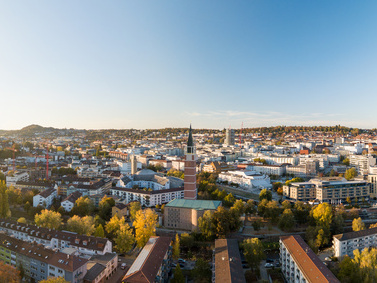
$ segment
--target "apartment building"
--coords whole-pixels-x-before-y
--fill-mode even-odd
[[[41,192],[33,197],[33,207],[37,207],[39,205],[44,206],[42,207],[49,208],[52,204],[53,200],[57,197],[57,190],[53,188],[51,188]]]
[[[280,237],[280,260],[282,273],[288,283],[341,283],[328,268],[323,263],[299,235],[291,235]]]
[[[331,178],[312,179],[308,182],[292,183],[288,186],[283,186],[283,195],[290,199],[298,201],[303,201],[316,200],[322,203],[323,202],[334,204],[346,203],[348,196],[352,200],[356,198],[360,200],[363,198],[368,201],[372,194],[369,183],[362,180],[352,181],[348,181],[344,178],[330,177]]]
[[[377,174],[369,174],[368,177],[368,181],[370,185],[371,198],[372,197],[374,198],[377,197]]]
[[[82,282],[87,270],[87,264],[88,260],[74,255],[68,255],[64,253],[45,248],[42,244],[37,244],[23,241],[9,236],[5,234],[0,234],[0,260],[15,267],[22,265],[25,271],[25,276],[38,282],[39,281],[47,279],[49,277],[61,277],[70,282],[77,283]]]
[[[81,197],[83,195],[79,192],[75,192],[71,194],[61,202],[61,206],[63,207],[66,212],[70,212],[74,206],[77,199]]]
[[[236,239],[215,239],[215,248],[213,257],[214,263],[214,267],[212,277],[212,282],[217,283],[246,283],[241,260],[238,243]]]
[[[340,234],[333,236],[333,246],[334,256],[339,257],[347,255],[353,258],[353,251],[357,249],[362,250],[365,248],[373,247],[377,247],[377,227],[369,229]]]
[[[6,219],[0,219],[0,230],[5,232],[9,235],[21,240],[29,242],[35,242],[37,243],[53,249],[57,249],[61,250],[67,248],[72,248],[76,250],[76,255],[85,255],[90,256],[99,254],[112,253],[112,243],[108,239],[83,235],[72,232],[49,229],[33,225],[20,223],[18,222]]]
[[[153,282],[158,283],[168,283],[168,275],[171,269],[172,257],[172,237],[152,236],[142,250],[124,277],[122,282],[133,283],[149,283]]]
[[[137,201],[141,203],[141,205],[149,207],[160,205],[167,203],[175,199],[184,199],[184,187],[157,190],[138,188],[137,189],[129,188],[115,187],[111,189],[111,194],[120,198],[120,201],[127,204],[133,201]]]
[[[15,186],[17,182],[23,181],[24,182],[30,181],[29,180],[29,176],[27,172],[15,171],[14,173],[6,176],[6,184],[8,187],[11,186]]]

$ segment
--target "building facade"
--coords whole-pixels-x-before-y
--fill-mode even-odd
[[[175,199],[165,205],[164,212],[164,227],[180,230],[180,229],[185,230],[194,231],[198,229],[198,219],[203,216],[204,212],[208,210],[214,211],[221,205],[221,201],[203,200],[193,200],[179,199]]]
[[[323,202],[334,204],[346,203],[348,197],[352,200],[358,199],[359,201],[363,198],[368,201],[371,196],[370,184],[363,180],[357,181],[348,181],[343,178],[331,178],[312,179],[308,182],[292,183],[288,186],[283,186],[283,195],[290,199],[298,201],[304,201],[316,200],[322,203]]]
[[[77,255],[85,255],[89,256],[108,253],[112,253],[112,243],[108,239],[90,236],[82,235],[72,232],[49,229],[33,225],[20,223],[18,222],[6,219],[0,219],[0,231],[3,231],[9,235],[26,242],[35,242],[49,248],[61,250],[67,248],[75,249]]]
[[[288,236],[280,237],[280,260],[282,273],[288,283],[341,283],[324,264],[299,235]]]
[[[122,282],[133,283],[149,283],[153,282],[158,283],[167,283],[169,279],[169,272],[171,271],[172,255],[172,237],[152,236],[142,250],[124,277]]]
[[[82,282],[87,270],[87,260],[74,255],[68,255],[64,253],[43,247],[43,245],[23,241],[4,234],[0,234],[0,260],[15,267],[21,266],[24,268],[26,277],[38,281],[44,280],[50,277],[62,277],[69,282],[78,283]]]
[[[184,181],[184,198],[186,199],[193,200],[197,198],[196,175],[196,162],[197,158],[196,153],[196,148],[193,141],[191,125],[190,126],[189,135],[185,154],[185,158]]]
[[[333,237],[333,248],[334,256],[338,257],[342,257],[346,255],[353,257],[353,251],[357,249],[361,252],[364,248],[377,247],[377,228],[368,229],[341,234],[335,235]]]

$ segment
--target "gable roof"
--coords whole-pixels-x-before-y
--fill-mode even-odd
[[[367,229],[366,230],[356,231],[346,233],[335,235],[333,237],[341,241],[343,241],[358,238],[367,236],[377,234],[377,227],[373,228]]]
[[[246,283],[246,282],[242,266],[242,262],[240,256],[238,244],[237,240],[233,239],[215,239],[215,282],[223,282],[242,283]]]
[[[162,237],[152,236],[147,243],[134,262],[121,282],[138,283],[153,283],[161,266],[163,262],[164,257],[168,250],[171,243],[172,239],[171,237]]]
[[[280,237],[281,241],[283,242],[289,253],[293,258],[299,268],[309,283],[310,282],[333,283],[341,283],[334,275],[323,263],[319,258],[304,241],[301,236],[297,235],[291,235],[289,236],[284,236]]]

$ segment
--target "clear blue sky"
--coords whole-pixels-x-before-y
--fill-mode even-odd
[[[377,127],[377,1],[261,0],[233,1],[205,0],[191,1],[126,1],[75,1],[28,1],[2,0],[0,4],[0,80],[1,110],[0,129],[17,129],[33,123],[45,126],[84,128],[142,128],[187,127],[191,121],[194,128],[221,128],[228,127],[239,128],[244,121],[244,127],[279,125],[342,125],[367,128]]]

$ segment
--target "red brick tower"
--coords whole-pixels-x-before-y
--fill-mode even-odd
[[[196,175],[196,149],[193,142],[191,124],[190,126],[189,135],[185,154],[185,158],[184,181],[184,199],[190,199],[194,200],[197,199]]]

